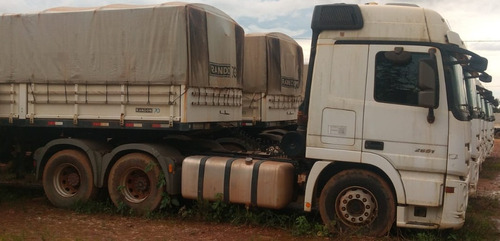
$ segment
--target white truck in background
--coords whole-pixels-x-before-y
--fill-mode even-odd
[[[482,112],[483,120],[483,126],[484,138],[483,142],[485,143],[485,158],[490,156],[493,149],[494,144],[495,132],[494,126],[495,118],[493,106],[498,107],[498,102],[493,96],[491,91],[483,87],[478,85],[477,88],[481,98],[483,108]]]
[[[55,206],[68,207],[79,201],[92,200],[98,188],[106,188],[115,205],[125,204],[137,211],[149,211],[157,208],[164,194],[193,199],[223,200],[228,202],[268,208],[283,208],[292,202],[301,200],[305,211],[318,210],[325,224],[332,230],[341,231],[359,229],[374,237],[386,234],[394,224],[399,227],[430,229],[460,228],[464,224],[470,183],[472,123],[467,101],[465,76],[472,75],[483,81],[492,81],[486,73],[487,60],[461,47],[461,41],[438,13],[417,6],[332,4],[316,6],[313,13],[311,54],[304,91],[286,88],[303,86],[299,48],[285,36],[277,34],[266,35],[259,45],[267,42],[265,58],[281,58],[255,65],[255,71],[268,70],[266,81],[245,76],[245,71],[250,71],[243,29],[226,14],[210,6],[199,4],[168,3],[151,6],[112,5],[100,8],[78,9],[58,8],[35,14],[3,15],[0,21],[0,131],[2,153],[20,162],[33,158],[48,198]],[[263,153],[258,149],[232,148],[246,138],[231,133],[249,123],[244,111],[247,93],[258,96],[282,94],[304,99],[298,109],[296,130],[289,130],[290,119],[266,119],[266,114],[251,117],[251,123],[264,122],[262,129],[251,129],[257,139],[278,133],[279,151]],[[267,84],[267,88],[244,90],[248,80]],[[285,124],[283,131],[268,132],[267,126],[281,127]],[[288,103],[278,112],[296,111]],[[271,100],[249,110],[264,110]],[[165,187],[156,185],[164,179]]]
[[[469,195],[476,195],[477,191],[477,186],[479,179],[479,175],[483,164],[487,157],[489,157],[493,148],[494,142],[494,131],[493,122],[495,121],[495,117],[493,114],[493,106],[498,106],[498,102],[494,98],[491,91],[484,88],[477,76],[466,73],[465,76],[467,97],[469,112],[471,115],[471,141],[469,147],[471,156],[469,180]]]

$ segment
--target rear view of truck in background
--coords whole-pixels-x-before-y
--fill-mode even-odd
[[[246,34],[245,39],[243,87],[243,118],[244,122],[252,125],[258,124],[270,126],[282,126],[288,123],[295,124],[298,106],[302,101],[302,94],[303,58],[302,49],[298,43],[288,36],[281,33],[258,33],[254,34]]]

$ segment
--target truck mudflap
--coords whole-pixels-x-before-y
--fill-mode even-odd
[[[213,201],[218,200],[222,200],[226,202],[243,204],[262,207],[278,209],[285,207],[292,201],[294,178],[294,166],[290,163],[265,160],[256,160],[249,158],[238,158],[207,156],[191,156],[184,159],[182,167],[182,196],[189,199],[208,200]]]
[[[469,180],[461,181],[463,180],[451,180],[449,177],[446,182],[445,193],[443,207],[443,216],[440,225],[439,229],[459,229],[464,225],[465,221],[465,217],[468,204],[469,190]]]
[[[461,180],[454,180],[448,179],[446,186],[444,189],[444,196],[443,205],[438,207],[410,206],[397,206],[397,227],[429,229],[459,229],[464,225],[466,212],[468,201],[468,180],[463,181]]]

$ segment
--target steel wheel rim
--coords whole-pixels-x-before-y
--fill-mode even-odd
[[[131,168],[133,169],[129,169],[123,177],[121,183],[122,188],[123,186],[122,192],[126,200],[132,203],[139,203],[143,201],[148,198],[151,192],[151,184],[147,173],[140,169],[136,168]]]
[[[354,187],[349,187],[345,189],[337,196],[336,203],[336,209],[337,215],[343,223],[349,226],[363,226],[369,224],[373,222],[377,216],[378,210],[378,205],[377,201],[375,197],[370,191],[362,187],[356,186]]]
[[[55,174],[53,179],[53,183],[56,192],[60,195],[64,197],[71,197],[75,196],[78,192],[80,188],[81,184],[81,176],[78,170],[74,165],[66,163],[66,164],[61,165],[55,170]]]

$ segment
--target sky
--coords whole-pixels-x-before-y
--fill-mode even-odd
[[[489,63],[487,73],[493,77],[493,81],[488,84],[482,84],[487,88],[493,91],[494,97],[500,99],[500,1],[496,0],[386,0],[372,1],[368,0],[362,1],[354,0],[228,0],[180,0],[184,2],[195,2],[208,4],[220,9],[237,21],[244,28],[245,33],[264,32],[282,32],[294,38],[302,47],[304,51],[305,62],[308,62],[311,34],[310,25],[313,9],[315,5],[334,3],[347,3],[364,4],[368,2],[376,2],[381,5],[389,3],[403,3],[414,4],[437,11],[447,20],[453,31],[458,32],[465,42],[468,49],[488,59]],[[140,5],[149,4],[160,4],[169,0],[0,0],[0,13],[32,13],[55,7],[65,6],[80,7],[93,7],[119,3]]]

